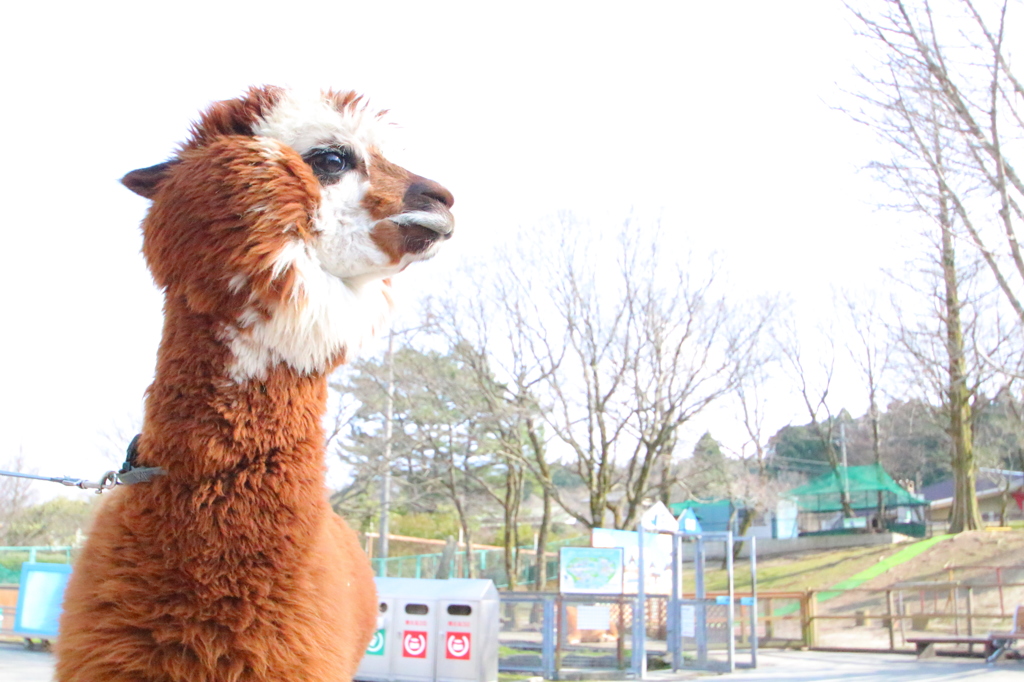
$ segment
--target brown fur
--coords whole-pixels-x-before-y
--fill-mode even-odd
[[[252,124],[270,109],[280,96],[281,90],[273,86],[251,87],[244,97],[215,103],[202,114],[200,120],[193,128],[191,138],[183,147],[201,147],[217,137],[229,135],[250,136]]]
[[[245,307],[265,316],[292,295],[293,274],[271,277],[273,258],[289,239],[310,239],[310,220],[319,197],[319,184],[301,158],[287,147],[271,155],[258,139],[242,134],[244,127],[275,95],[266,88],[233,103],[215,104],[154,188],[154,204],[144,224],[144,254],[158,284],[165,289],[165,325],[139,447],[139,465],[164,467],[166,475],[113,491],[102,506],[67,589],[58,648],[57,679],[63,682],[227,682],[338,681],[351,679],[375,627],[376,597],[369,565],[352,531],[331,511],[325,496],[322,417],[327,395],[325,374],[300,375],[283,363],[270,368],[265,378],[234,382],[225,375],[231,352],[225,344],[225,331]],[[244,291],[233,294],[227,283],[236,274],[246,278]]]

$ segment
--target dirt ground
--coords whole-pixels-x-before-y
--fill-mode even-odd
[[[906,637],[921,633],[980,634],[995,630],[1008,630],[1011,624],[1010,616],[1018,605],[1024,605],[1024,530],[967,532],[939,542],[921,554],[862,584],[858,589],[841,593],[819,604],[819,614],[827,617],[819,623],[819,645],[872,648],[886,645],[889,637],[887,619],[881,618],[891,609],[908,617],[894,620],[896,648],[904,647]],[[974,617],[969,626],[965,616],[968,610],[967,591],[963,587],[972,586],[970,609]],[[893,606],[887,606],[884,590],[892,590]],[[878,556],[880,560],[898,550],[894,549]],[[950,583],[959,583],[960,589],[951,589]],[[844,616],[838,620],[828,620],[827,616]],[[862,619],[850,619],[860,612]]]
[[[901,582],[962,580],[973,584],[996,582],[996,573],[990,567],[1005,567],[1001,572],[1003,582],[1024,582],[1024,530],[1016,529],[1011,531],[971,531],[940,541],[918,556],[890,569],[877,577],[863,583],[864,588],[884,589]],[[910,542],[883,546],[863,547],[767,558],[758,561],[758,583],[761,590],[785,591],[825,590],[869,568],[903,550]],[[709,589],[724,589],[724,573],[713,566],[709,572]],[[749,582],[743,565],[736,568],[736,589],[744,589]]]
[[[939,542],[918,556],[865,583],[863,587],[886,588],[900,582],[941,581],[959,580],[972,584],[994,583],[997,575],[991,567],[1005,567],[1009,570],[1001,571],[1003,582],[1024,582],[1024,530],[1006,531],[969,531]]]

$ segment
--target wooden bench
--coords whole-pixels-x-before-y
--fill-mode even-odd
[[[977,636],[941,635],[929,635],[927,636],[908,637],[906,641],[915,645],[918,658],[927,658],[938,654],[934,647],[938,644],[966,644],[970,646],[967,652],[959,652],[951,651],[941,652],[945,655],[978,656],[974,651],[974,645],[980,645],[984,647],[983,657],[987,659],[997,651],[997,642],[1001,642],[990,635]]]
[[[984,649],[984,656],[989,664],[994,663],[1003,655],[1018,658],[1022,656],[1021,652],[1014,648],[1017,641],[1024,640],[1024,605],[1016,606],[1010,631],[1000,632],[991,632],[984,636],[934,635],[929,636],[907,637],[906,642],[915,644],[918,658],[924,658],[936,655],[935,645],[940,644],[968,644],[968,652],[942,652],[947,655],[974,656],[974,644],[982,645]]]

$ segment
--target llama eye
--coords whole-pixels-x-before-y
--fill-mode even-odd
[[[343,151],[333,150],[320,150],[306,157],[306,161],[322,183],[330,183],[338,180],[340,175],[352,167],[351,157]]]

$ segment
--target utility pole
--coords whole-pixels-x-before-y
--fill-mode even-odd
[[[850,503],[847,451],[847,445],[845,423],[840,420],[840,438],[841,454],[843,471],[844,501]]]
[[[384,469],[381,490],[381,512],[378,556],[382,562],[382,566],[387,566],[385,561],[388,557],[389,523],[389,515],[391,499],[391,471],[390,467],[392,451],[392,430],[394,394],[394,377],[393,350],[394,330],[389,330],[388,343],[386,356],[387,372],[387,382],[385,412],[383,458]]]

